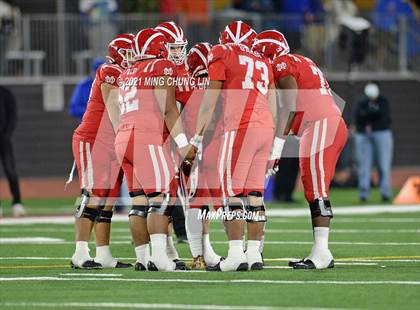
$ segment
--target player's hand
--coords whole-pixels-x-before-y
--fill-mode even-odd
[[[184,162],[192,164],[197,154],[198,148],[190,144],[188,144],[188,145],[184,147],[179,149],[179,152],[181,156],[184,160]]]
[[[268,161],[266,175],[268,177],[275,175],[278,172],[279,168],[279,159],[271,159]]]

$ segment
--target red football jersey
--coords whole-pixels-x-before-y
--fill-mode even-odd
[[[175,93],[176,97],[176,101],[180,103],[183,107],[186,104],[191,94],[193,87],[190,82],[192,81],[190,79],[191,77],[185,65],[180,65],[182,66],[176,66],[176,79],[174,80],[176,85]]]
[[[163,138],[164,131],[166,127],[164,120],[163,114],[155,97],[154,88],[162,82],[161,77],[166,76],[174,77],[176,72],[175,64],[166,59],[152,59],[139,62],[126,70],[121,74],[120,97],[120,124],[119,131],[124,131],[134,129],[142,132],[146,132],[155,138]]]
[[[227,44],[223,45],[217,45],[212,48],[208,56],[209,68],[209,80],[223,81],[222,100],[224,123],[224,131],[236,130],[240,128],[257,127],[263,128],[267,127],[274,128],[273,117],[268,105],[268,87],[273,81],[273,75],[271,67],[267,59],[261,55],[248,49],[245,45]]]
[[[312,121],[321,119],[330,116],[342,115],[332,96],[332,93],[329,85],[322,72],[311,59],[297,54],[288,54],[276,58],[272,64],[274,75],[276,81],[283,77],[291,75],[295,78],[298,88],[298,95],[296,105],[296,111],[304,111],[302,121]]]
[[[99,139],[103,142],[111,145],[115,136],[113,128],[105,107],[101,90],[101,84],[106,83],[118,87],[118,79],[123,70],[119,66],[112,64],[103,64],[97,69],[95,78],[92,86],[88,103],[80,125],[76,128],[75,132],[81,136],[90,139]]]

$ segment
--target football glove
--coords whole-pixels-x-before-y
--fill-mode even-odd
[[[282,151],[286,140],[282,138],[279,137],[275,137],[272,149],[267,166],[267,169],[266,176],[271,176],[275,175],[278,171],[279,167],[279,161],[281,157]]]

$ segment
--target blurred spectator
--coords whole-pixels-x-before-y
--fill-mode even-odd
[[[118,4],[116,0],[79,0],[79,9],[89,26],[89,40],[90,48],[94,55],[97,56],[103,55],[107,43],[118,33],[113,19],[118,9]]]
[[[282,0],[280,6],[280,13],[284,15],[282,22],[281,28],[288,41],[289,44],[294,51],[295,52],[302,48],[302,35],[304,28],[305,22],[314,22],[317,15],[323,12],[322,1],[320,0],[303,0],[299,1],[293,0]]]
[[[20,17],[20,11],[17,6],[14,6],[14,1],[4,1],[0,0],[0,75],[7,74],[7,59],[6,55],[9,50],[18,50],[20,47],[20,42],[19,33],[17,30],[17,24]]]
[[[373,21],[377,31],[377,62],[382,69],[386,61],[388,66],[389,64],[387,55],[390,53],[396,54],[398,51],[398,35],[403,35],[399,31],[400,21],[402,17],[407,17],[415,15],[407,0],[377,0],[375,8],[373,12]],[[418,39],[414,38],[414,41],[407,40],[408,48],[414,44],[414,47],[418,45]]]
[[[18,176],[16,171],[12,140],[12,136],[16,126],[17,120],[17,110],[15,97],[11,91],[4,87],[0,86],[0,157],[9,185],[12,196],[12,200],[13,216],[22,216],[26,214],[26,211],[22,205],[19,185]]]
[[[75,118],[80,122],[86,109],[87,104],[89,99],[91,89],[96,73],[98,67],[106,61],[101,58],[97,58],[99,59],[95,59],[92,65],[92,70],[90,75],[78,83],[73,91],[70,101],[69,110],[68,108],[68,113]]]
[[[390,176],[393,153],[393,139],[391,129],[391,117],[390,106],[388,100],[380,95],[380,89],[377,82],[369,82],[365,87],[364,92],[366,97],[359,102],[356,107],[354,116],[356,128],[356,134],[355,138],[356,146],[356,154],[358,165],[358,180],[359,194],[361,201],[365,201],[369,198],[370,192],[372,162],[374,162],[379,174],[380,192],[384,201],[389,201],[392,195],[390,185]]]

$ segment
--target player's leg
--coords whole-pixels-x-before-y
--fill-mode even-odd
[[[358,170],[357,168],[358,177],[358,181],[359,197],[361,201],[365,201],[369,198],[370,194],[371,178],[372,162],[373,152],[373,148],[371,140],[371,137],[367,134],[356,133],[355,138],[356,155]]]
[[[242,147],[246,131],[239,130],[225,133],[222,147],[219,159],[219,173],[223,188],[223,196],[226,197],[224,205],[224,213],[227,215],[224,220],[226,226],[229,243],[229,248],[227,257],[213,268],[208,268],[208,270],[233,271],[241,271],[249,269],[244,251],[243,235],[244,237],[244,217],[245,201],[243,190],[248,173],[252,157],[246,149]]]
[[[136,256],[135,270],[140,271],[144,271],[150,258],[150,247],[149,243],[150,237],[147,228],[147,217],[149,206],[148,200],[143,190],[139,190],[135,191],[130,191],[130,196],[132,200],[132,207],[129,213],[129,223]]]
[[[257,150],[252,160],[245,185],[246,197],[247,195],[246,203],[247,217],[246,215],[248,236],[247,247],[247,258],[249,270],[261,270],[263,267],[263,262],[261,250],[262,246],[262,241],[266,220],[264,200],[263,196],[264,192],[265,176],[267,164],[272,145],[273,137],[273,129],[269,128],[258,128],[249,130],[245,142],[246,146]]]
[[[172,271],[179,267],[168,257],[167,250],[167,242],[169,219],[170,211],[169,198],[170,183],[174,176],[174,167],[167,147],[160,145],[149,144],[137,147],[137,154],[135,154],[135,161],[134,168],[136,179],[138,179],[147,196],[149,209],[148,208],[147,226],[150,237],[151,250],[152,254],[147,266],[148,270],[155,271]]]
[[[300,157],[301,164],[302,184],[303,182],[305,193],[305,197],[309,204],[312,220],[314,242],[309,256],[303,260],[291,265],[296,269],[317,269],[332,268],[334,265],[333,257],[328,246],[330,220],[333,216],[331,203],[329,197],[329,191],[330,183],[334,174],[336,164],[339,156],[347,140],[347,130],[343,119],[325,119],[315,122],[310,134],[301,138],[301,148],[307,148],[309,142],[306,138],[311,137],[310,150],[310,157]]]
[[[101,208],[100,212],[95,222],[94,228],[96,240],[96,254],[95,261],[101,264],[105,268],[128,268],[133,266],[130,264],[121,262],[112,256],[110,248],[111,223],[113,214],[113,208],[118,199],[123,177],[123,172],[116,160],[110,164],[111,166],[110,182],[115,184],[112,189],[105,191],[107,192],[105,204],[103,208]],[[114,183],[114,177],[116,178]]]
[[[80,187],[82,190],[81,197],[77,199],[77,204],[75,216],[75,250],[71,259],[71,266],[75,268],[90,268],[95,269],[102,268],[101,264],[94,261],[90,256],[88,244],[93,224],[99,214],[99,206],[103,204],[101,197],[95,197],[91,192],[93,170],[90,159],[90,155],[91,143],[81,139],[75,135],[73,136],[72,147],[73,155],[75,159],[78,171],[80,183]]]
[[[136,257],[135,270],[140,271],[146,270],[147,263],[150,257],[149,234],[148,236],[147,225],[148,201],[145,192],[143,191],[140,183],[136,177],[134,164],[134,134],[131,132],[119,132],[116,138],[115,148],[117,157],[122,167],[127,183],[131,200],[132,207],[129,213],[129,224]],[[138,146],[136,146],[138,153],[145,152],[145,149]]]
[[[219,210],[223,205],[223,200],[218,173],[218,159],[220,143],[220,136],[218,137],[213,137],[205,149],[203,154],[202,165],[202,174],[199,178],[199,183],[202,179],[203,183],[207,190],[205,194],[208,201],[200,208],[203,215],[210,211],[208,205],[212,204],[214,210]],[[207,266],[215,266],[224,258],[215,252],[210,241],[210,237],[209,220],[202,220],[203,230],[202,240],[203,244],[203,258]]]

